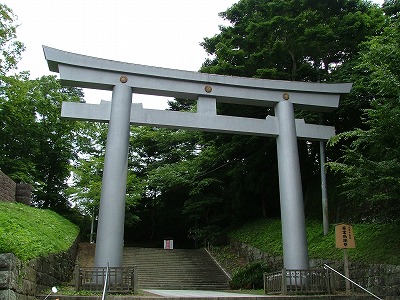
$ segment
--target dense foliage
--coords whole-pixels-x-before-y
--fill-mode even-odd
[[[26,74],[12,76],[4,76],[0,78],[0,169],[16,182],[23,182],[33,184],[34,188],[34,196],[33,201],[37,207],[51,208],[59,212],[65,212],[70,208],[65,192],[70,171],[70,161],[76,156],[73,142],[76,123],[60,119],[61,102],[66,101],[77,102],[81,101],[82,94],[79,90],[72,88],[63,88],[54,76],[47,76],[31,81]]]
[[[76,152],[73,143],[77,125],[73,122],[61,120],[60,116],[61,102],[66,101],[77,102],[81,101],[83,95],[81,91],[75,88],[63,88],[54,76],[46,76],[33,80],[29,79],[29,73],[24,73],[9,75],[9,71],[15,70],[25,46],[16,38],[16,18],[11,9],[4,5],[0,4],[0,130],[0,169],[17,183],[22,182],[33,184],[33,202],[37,207],[50,208],[61,213],[70,214],[70,204],[66,195],[67,181],[70,174],[70,161],[75,158]]]
[[[47,255],[51,253],[58,253],[69,249],[77,237],[79,232],[78,227],[54,212],[50,210],[46,210],[34,208],[18,203],[0,202],[0,253],[13,253],[22,260],[27,261],[33,258]]]
[[[21,55],[25,48],[23,43],[17,40],[16,34],[17,24],[17,18],[14,14],[12,10],[4,4],[0,4],[0,65],[0,75],[5,75],[9,71],[16,68],[16,66],[21,57]]]
[[[219,14],[233,25],[220,28],[222,32],[211,38],[206,38],[202,44],[208,53],[215,56],[211,59],[207,60],[202,68],[202,72],[251,77],[256,77],[272,79],[319,81],[327,80],[332,72],[337,66],[350,59],[356,54],[359,43],[363,41],[368,37],[379,32],[384,18],[379,8],[366,1],[358,1],[341,0],[337,1],[305,0],[300,1],[286,0],[271,0],[267,1],[255,0],[241,0],[226,11]]]
[[[397,139],[399,123],[399,8],[398,1],[387,0],[381,8],[366,0],[241,0],[220,14],[230,25],[220,27],[220,33],[204,39],[201,44],[209,56],[199,71],[203,72],[270,79],[294,80],[310,82],[354,82],[352,92],[341,99],[339,109],[331,114],[296,111],[296,116],[308,122],[335,126],[339,135],[331,141],[326,153],[331,171],[328,175],[330,222],[398,221],[399,199],[399,144]],[[147,240],[161,243],[164,237],[173,237],[179,246],[197,245],[203,241],[220,242],[229,230],[255,218],[280,218],[276,140],[267,138],[132,126],[128,170],[125,242]],[[62,87],[53,76],[30,80],[28,74],[6,75],[7,71],[15,67],[23,49],[23,44],[15,40],[15,17],[7,7],[1,6],[0,20],[5,29],[0,35],[9,44],[0,44],[0,48],[9,59],[0,63],[0,169],[15,180],[34,184],[34,205],[71,215],[72,211],[95,220],[99,204],[107,128],[106,124],[82,123],[61,120],[59,114],[62,101],[82,101],[81,90]],[[319,144],[311,141],[298,141],[306,216],[310,219],[321,218]],[[238,105],[218,104],[218,114],[262,119],[275,113],[272,108]],[[170,110],[196,112],[196,102],[185,99],[170,101]],[[66,185],[72,169],[72,184]],[[281,230],[277,227],[270,237]],[[76,210],[70,210],[72,201]]]
[[[343,133],[332,139],[331,143],[335,144],[343,140],[351,140],[349,146],[345,148],[343,156],[336,162],[331,162],[330,166],[333,170],[343,173],[345,177],[342,184],[343,194],[350,202],[347,208],[353,209],[353,218],[376,220],[387,222],[398,219],[398,214],[400,207],[399,197],[400,193],[400,141],[397,134],[400,128],[400,24],[398,19],[385,28],[382,34],[371,39],[363,45],[355,72],[363,73],[363,76],[354,76],[355,88],[371,98],[370,107],[364,111],[362,127]]]

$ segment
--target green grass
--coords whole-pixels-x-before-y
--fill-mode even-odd
[[[58,253],[67,250],[72,244],[76,238],[79,232],[79,228],[53,211],[34,208],[18,203],[0,202],[0,253],[13,253],[20,259],[25,261],[52,253]]]
[[[400,265],[400,223],[382,224],[372,223],[368,224],[365,223],[361,224],[353,224],[356,249],[348,249],[349,259],[354,261]],[[231,233],[230,238],[235,239],[255,247],[272,255],[279,256],[283,255],[281,231],[281,224],[280,220],[264,219],[251,222]],[[329,234],[324,237],[322,222],[314,221],[307,221],[307,234],[309,254],[310,258],[332,259],[338,260],[343,258],[343,250],[335,248],[335,240],[334,225],[330,226]]]

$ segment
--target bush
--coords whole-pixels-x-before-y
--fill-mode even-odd
[[[271,272],[269,267],[264,264],[265,263],[260,262],[256,262],[248,265],[244,267],[242,267],[234,274],[230,283],[230,287],[233,289],[259,289],[263,288],[263,273]]]

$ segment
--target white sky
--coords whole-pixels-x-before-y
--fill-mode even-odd
[[[100,0],[0,0],[0,2],[9,6],[18,17],[17,38],[27,46],[22,58],[18,66],[18,71],[30,71],[32,79],[43,75],[56,74],[49,71],[42,50],[42,45],[80,54],[120,61],[146,65],[193,71],[198,71],[208,55],[199,44],[206,37],[210,37],[219,32],[218,25],[226,24],[223,19],[219,17],[218,13],[224,11],[239,0],[122,0],[118,1]],[[138,95],[134,95],[134,102],[143,102],[145,108],[166,108],[166,98]],[[111,92],[90,90],[85,90],[85,99],[89,102],[97,102],[111,99]]]
[[[0,0],[0,2],[10,7],[18,17],[19,26],[17,33],[18,40],[24,43],[26,47],[22,60],[18,65],[18,71],[30,71],[32,79],[43,75],[54,74],[49,71],[42,50],[42,45],[80,54],[120,61],[146,65],[193,71],[198,71],[208,55],[199,44],[206,37],[210,37],[219,32],[218,25],[226,24],[223,19],[219,17],[218,13],[224,11],[239,0],[124,0],[117,1],[106,0]],[[139,95],[134,95],[133,102],[142,102],[145,108],[156,108],[163,109],[167,107],[165,98]],[[101,100],[111,100],[111,92],[91,90],[85,89],[85,98],[87,102],[95,103]],[[374,0],[375,3],[382,3],[384,0]]]

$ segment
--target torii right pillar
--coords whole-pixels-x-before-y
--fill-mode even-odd
[[[283,250],[284,255],[283,260],[285,269],[305,270],[309,268],[309,263],[307,242],[305,221],[303,199],[301,177],[294,112],[293,104],[288,99],[289,95],[288,95],[275,106],[275,113],[278,120],[279,132],[277,139],[278,168],[279,178],[280,202],[282,229]]]

